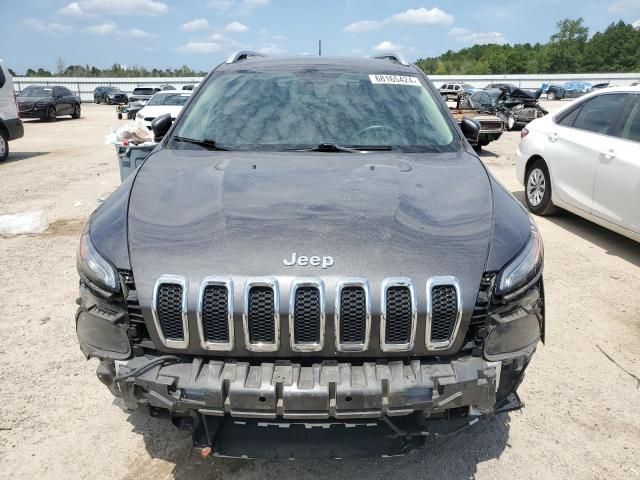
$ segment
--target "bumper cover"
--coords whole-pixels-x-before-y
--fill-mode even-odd
[[[142,373],[111,384],[110,389],[124,399],[126,407],[132,409],[144,405],[168,410],[173,414],[186,414],[194,410],[206,415],[267,419],[349,419],[407,415],[417,411],[433,414],[459,407],[469,407],[476,413],[490,413],[494,409],[501,362],[489,362],[477,357],[466,357],[446,363],[423,362],[416,360],[407,365],[400,361],[383,364],[368,362],[358,366],[347,363],[328,362],[307,366],[288,362],[268,363],[254,365],[244,362],[226,362],[194,358],[181,363],[155,367]],[[118,376],[127,374],[147,364],[152,358],[137,357],[127,362],[118,362]]]
[[[24,137],[24,128],[22,120],[19,118],[14,118],[12,119],[5,119],[3,122],[8,132],[9,137],[9,141],[18,139]]]

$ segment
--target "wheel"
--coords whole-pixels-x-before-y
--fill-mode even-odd
[[[106,97],[105,102],[107,105],[111,105],[112,103],[109,97]]]
[[[122,117],[122,113],[118,113],[117,116],[118,120],[122,120],[123,116]]]
[[[556,212],[556,208],[551,199],[552,195],[550,177],[546,163],[542,159],[538,159],[531,164],[528,169],[525,178],[525,199],[527,207],[532,213],[542,216],[550,215]]]
[[[49,107],[48,111],[47,112],[46,120],[49,122],[55,122],[56,120],[57,115],[55,107]]]
[[[99,97],[94,96],[94,102],[96,105],[100,103],[100,101]]]
[[[75,106],[74,104],[73,112],[71,116],[74,119],[79,119],[81,116],[81,109],[80,104],[76,104]]]
[[[4,131],[0,129],[0,163],[4,162],[8,157],[9,151],[8,136]]]
[[[555,100],[556,100],[556,92],[554,91],[552,91],[547,93],[547,99],[552,101]]]

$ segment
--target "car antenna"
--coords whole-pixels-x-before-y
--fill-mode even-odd
[[[318,55],[321,56],[322,54],[322,44],[320,39],[318,42]]]

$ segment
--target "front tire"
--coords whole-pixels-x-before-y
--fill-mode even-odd
[[[57,117],[57,113],[55,107],[49,107],[48,111],[47,112],[46,120],[49,122],[55,122]]]
[[[9,153],[9,149],[8,136],[3,130],[0,130],[0,163],[4,162],[8,157]]]
[[[81,108],[79,104],[76,104],[74,107],[72,115],[71,115],[73,119],[79,119],[81,116]]]
[[[556,100],[556,92],[552,91],[548,93],[547,94],[547,99],[552,101]]]
[[[542,159],[538,159],[529,166],[525,178],[525,201],[527,207],[534,215],[545,216],[554,214],[557,210],[552,201],[552,190],[548,168],[546,164]]]

